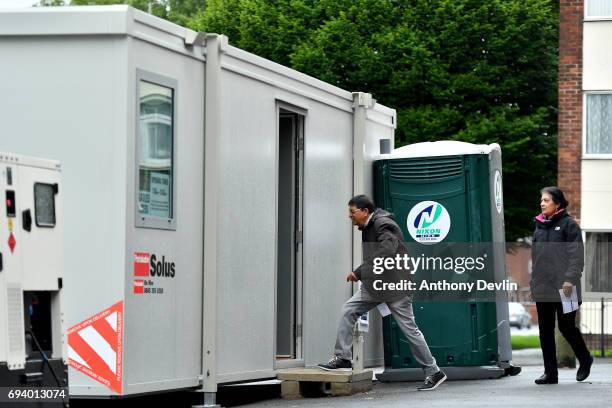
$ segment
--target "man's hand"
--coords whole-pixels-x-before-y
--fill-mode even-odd
[[[358,282],[359,279],[358,278],[355,274],[354,272],[351,272],[347,275],[346,280],[348,282]]]
[[[564,295],[567,297],[571,296],[573,285],[571,282],[567,282],[567,281],[563,283],[563,287],[562,287]]]

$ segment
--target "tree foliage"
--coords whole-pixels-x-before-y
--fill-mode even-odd
[[[505,212],[507,239],[512,240],[531,234],[531,218],[538,210],[539,188],[556,183],[556,120],[557,86],[558,8],[554,0],[344,0],[288,0],[271,2],[260,0],[209,0],[206,9],[198,15],[192,27],[204,31],[226,33],[233,44],[346,89],[371,92],[375,98],[398,110],[397,146],[417,142],[453,139],[474,143],[500,143],[503,155]]]

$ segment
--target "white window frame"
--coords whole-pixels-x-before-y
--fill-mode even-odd
[[[177,122],[178,88],[178,80],[140,69],[136,69],[135,100],[135,158],[134,173],[135,185],[134,204],[135,223],[135,227],[170,230],[176,230],[177,216],[177,185],[176,181],[177,155]],[[139,212],[140,174],[139,170],[140,144],[140,84],[142,80],[153,84],[172,89],[172,101],[173,105],[172,112],[172,167],[172,194],[171,217],[167,218],[144,215]]]
[[[612,153],[606,153],[602,154],[598,153],[586,153],[587,143],[587,99],[588,95],[604,94],[612,96],[612,90],[608,91],[583,91],[582,128],[582,159],[612,160]]]

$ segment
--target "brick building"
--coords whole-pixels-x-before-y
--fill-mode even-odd
[[[612,0],[560,0],[559,83],[558,184],[566,193],[570,202],[570,211],[578,220],[584,232],[585,248],[585,267],[582,280],[583,299],[588,301],[581,306],[580,326],[590,348],[609,348],[612,343],[612,302],[603,300],[612,300]],[[605,338],[605,345],[600,341]]]
[[[566,193],[570,202],[570,211],[578,220],[584,232],[586,252],[586,260],[583,278],[583,291],[593,299],[612,297],[612,40],[612,0],[560,0],[559,88],[558,184]]]

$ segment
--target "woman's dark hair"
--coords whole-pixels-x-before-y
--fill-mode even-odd
[[[354,206],[357,208],[362,209],[367,208],[369,211],[369,213],[373,213],[376,207],[375,206],[371,199],[365,195],[361,194],[362,195],[357,195],[350,199],[348,203],[349,206]]]
[[[566,199],[562,190],[555,186],[550,187],[546,187],[540,190],[540,194],[546,193],[550,195],[552,199],[555,204],[559,204],[561,210],[562,209],[569,207],[569,203]]]

